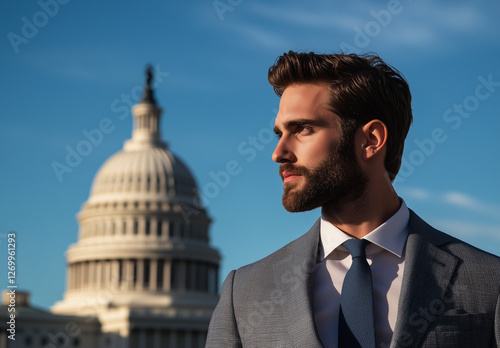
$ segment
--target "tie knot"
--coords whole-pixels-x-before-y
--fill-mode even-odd
[[[342,244],[342,245],[347,248],[353,259],[356,258],[362,258],[366,259],[366,255],[365,250],[366,246],[370,243],[368,240],[362,239],[350,239],[346,241]]]

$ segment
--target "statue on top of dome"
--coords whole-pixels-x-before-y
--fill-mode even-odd
[[[151,65],[147,65],[146,68],[146,82],[145,84],[143,96],[140,102],[142,102],[156,104],[153,94],[153,90],[151,85],[153,78],[153,73]]]

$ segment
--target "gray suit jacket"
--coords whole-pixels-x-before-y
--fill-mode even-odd
[[[500,258],[475,248],[455,238],[434,229],[411,211],[402,288],[399,301],[398,318],[390,347],[465,347],[469,348],[500,347]],[[231,272],[222,286],[221,297],[210,324],[206,347],[214,348],[235,347],[298,347],[323,347],[316,331],[312,308],[313,276],[317,261],[319,238],[319,220],[309,232],[264,259]]]

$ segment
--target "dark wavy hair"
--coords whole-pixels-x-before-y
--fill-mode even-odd
[[[412,120],[411,95],[407,81],[401,73],[386,63],[377,54],[332,54],[300,53],[290,51],[277,58],[275,64],[269,69],[268,79],[277,95],[281,97],[284,91],[289,85],[304,83],[324,83],[329,87],[330,93],[329,105],[331,110],[340,117],[343,136],[353,136],[356,129],[374,119],[378,119],[385,123],[388,130],[387,150],[385,161],[385,167],[392,181],[400,169],[405,140]]]

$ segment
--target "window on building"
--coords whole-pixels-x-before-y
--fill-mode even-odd
[[[185,289],[185,283],[186,277],[185,272],[186,268],[185,266],[185,262],[177,260],[173,260],[171,266],[171,286],[172,290],[181,290]]]
[[[159,238],[162,234],[162,220],[157,220],[157,229],[156,233]]]
[[[143,265],[144,288],[149,288],[150,280],[150,259],[145,259]]]
[[[175,226],[173,222],[171,221],[170,220],[168,227],[169,225],[169,237],[172,238],[175,236],[175,232],[174,230]]]
[[[199,291],[208,292],[208,277],[207,264],[204,262],[200,262],[198,269],[197,280],[198,278],[198,285],[197,290]]]
[[[120,258],[118,261],[118,283],[120,286],[123,280],[123,262]]]
[[[208,293],[213,294],[217,294],[217,266],[211,265],[209,265],[208,268]]]
[[[156,282],[156,286],[157,290],[159,290],[163,289],[163,283],[164,265],[164,260],[159,259],[157,262],[157,267]]]
[[[186,289],[189,290],[194,290],[195,288],[196,276],[195,271],[196,273],[196,266],[195,262],[186,261]]]
[[[133,276],[132,283],[133,283],[133,287],[135,288],[137,281],[137,260],[133,259],[130,261],[132,262],[133,272],[132,271]]]
[[[187,238],[186,237],[186,225],[182,224],[179,225],[180,235],[181,239]]]

